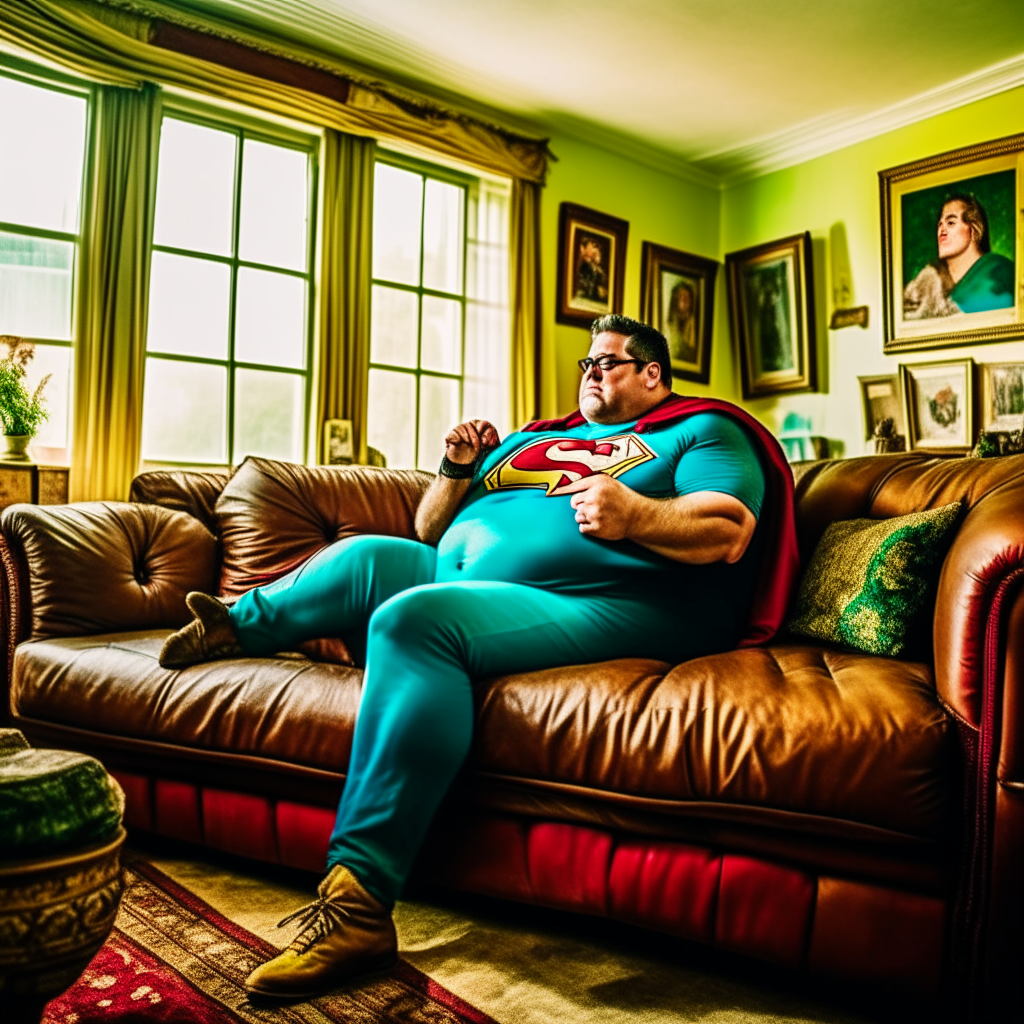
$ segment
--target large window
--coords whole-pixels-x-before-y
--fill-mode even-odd
[[[39,460],[67,462],[68,456],[76,276],[83,220],[83,185],[89,106],[89,90],[0,66],[0,312],[0,335],[18,335],[36,343],[35,357],[29,367],[28,382],[32,388],[48,373],[52,376],[45,392],[50,417],[35,437],[33,452]]]
[[[443,453],[443,437],[450,427],[468,415],[487,416],[504,430],[508,352],[507,329],[507,185],[387,155],[377,162],[374,187],[373,270],[367,443],[381,452],[390,467],[435,469]]]
[[[310,386],[310,343],[313,290],[313,223],[316,138],[279,135],[275,130],[229,125],[170,110],[162,120],[150,289],[143,430],[143,459],[146,464],[230,465],[251,454],[300,462],[305,460]]]

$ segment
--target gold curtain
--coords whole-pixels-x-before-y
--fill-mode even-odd
[[[320,292],[320,351],[317,388],[317,447],[323,462],[323,426],[325,419],[342,418],[352,420],[356,462],[367,462],[366,428],[371,288],[371,255],[375,141],[327,129],[325,138],[322,249]]]
[[[100,82],[136,87],[145,81],[183,87],[339,131],[411,143],[510,177],[543,182],[548,156],[546,141],[521,136],[387,87],[361,83],[339,71],[324,72],[310,69],[310,55],[296,48],[282,58],[267,54],[267,47],[209,19],[188,18],[167,5],[148,5],[167,14],[166,20],[147,17],[87,0],[3,0],[0,4],[0,37],[22,48]],[[270,62],[292,63],[291,72],[270,77],[240,70],[230,64],[242,47]],[[198,31],[179,29],[176,38],[160,46],[162,27],[184,20],[197,24]],[[322,84],[305,88],[279,80],[298,69]],[[214,55],[206,60],[183,51],[197,40],[202,51]],[[192,32],[191,42],[181,38],[183,32]],[[288,45],[278,41],[277,51]],[[330,62],[321,57],[319,67]]]
[[[510,256],[511,282],[510,297],[512,330],[511,347],[511,424],[516,427],[540,416],[539,373],[540,352],[542,340],[540,243],[540,216],[541,186],[534,182],[515,180],[512,187],[510,218]]]
[[[75,353],[74,430],[69,488],[71,500],[125,500],[140,460],[148,298],[149,256],[155,198],[155,179],[159,141],[160,95],[156,86],[148,85],[136,90],[103,85],[97,89],[94,113],[94,156],[92,168],[92,199],[83,243],[78,341]]]

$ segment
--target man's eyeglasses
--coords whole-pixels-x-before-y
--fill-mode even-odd
[[[596,366],[603,373],[609,371],[618,366],[630,363],[635,364],[639,367],[645,366],[647,361],[636,359],[617,359],[611,355],[607,356],[601,356],[595,359],[588,357],[578,360],[578,365],[585,375],[592,367]]]

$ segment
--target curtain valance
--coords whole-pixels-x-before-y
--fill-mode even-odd
[[[415,144],[445,156],[522,181],[543,182],[549,156],[546,140],[518,135],[395,88],[362,81],[326,57],[316,59],[296,48],[282,56],[280,42],[271,51],[253,36],[243,38],[212,21],[180,23],[181,16],[159,4],[105,4],[84,0],[70,4],[56,0],[5,0],[0,6],[0,38],[96,81],[112,85],[138,87],[147,81],[194,90],[313,124],[348,133]]]

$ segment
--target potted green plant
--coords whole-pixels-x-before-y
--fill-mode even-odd
[[[30,392],[26,383],[28,364],[34,356],[34,344],[16,336],[5,335],[0,337],[0,343],[6,347],[8,353],[0,361],[0,421],[3,425],[7,445],[6,458],[11,459],[27,459],[26,449],[39,427],[49,417],[42,394],[51,376],[44,377],[34,391]]]

